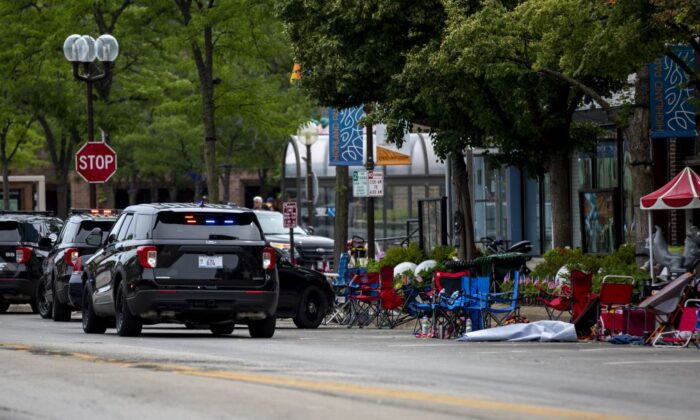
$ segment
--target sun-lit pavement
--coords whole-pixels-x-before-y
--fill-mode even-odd
[[[76,315],[71,323],[55,323],[27,313],[0,314],[0,418],[211,418],[429,418],[452,417],[514,418],[623,416],[660,418],[696,416],[696,407],[692,391],[700,381],[700,353],[697,349],[663,350],[634,346],[616,346],[600,343],[563,344],[559,343],[465,343],[412,337],[409,330],[386,330],[326,327],[315,330],[299,330],[282,320],[273,340],[251,340],[245,328],[237,329],[231,337],[214,337],[206,330],[188,330],[176,324],[145,328],[142,338],[120,338],[110,329],[106,335],[84,335]]]

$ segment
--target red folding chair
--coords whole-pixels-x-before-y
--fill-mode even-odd
[[[608,275],[603,278],[599,294],[599,322],[598,333],[599,337],[618,334],[628,334],[629,324],[628,319],[634,285],[634,278],[630,276]],[[622,282],[611,283],[610,280],[621,280]]]
[[[662,332],[657,335],[652,343],[654,347],[672,347],[679,348],[688,347],[692,339],[695,337],[698,343],[696,325],[698,322],[698,311],[700,307],[700,299],[688,299],[685,303],[681,316],[680,322],[677,330]]]
[[[377,324],[378,328],[386,327],[393,328],[406,321],[402,310],[404,305],[404,299],[394,287],[393,267],[384,267],[380,269],[380,298],[379,313],[377,317]]]

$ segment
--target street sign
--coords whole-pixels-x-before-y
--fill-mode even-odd
[[[368,197],[381,197],[384,195],[384,191],[383,172],[373,171],[368,171]]]
[[[103,183],[109,180],[113,176],[117,169],[117,154],[109,145],[99,142],[88,142],[75,154],[76,164],[76,170],[81,177],[89,183]]]
[[[364,170],[357,170],[353,172],[353,197],[368,197],[368,171]]]
[[[298,222],[297,221],[297,202],[283,202],[282,210],[284,223],[284,228],[288,228],[291,229],[297,227]]]

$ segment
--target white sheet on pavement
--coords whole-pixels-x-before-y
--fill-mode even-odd
[[[461,341],[536,341],[545,342],[556,341],[577,342],[577,337],[574,324],[557,321],[544,320],[531,323],[527,323],[513,324],[505,326],[469,332],[457,340]]]

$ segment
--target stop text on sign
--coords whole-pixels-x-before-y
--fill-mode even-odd
[[[117,154],[109,145],[99,142],[88,142],[75,154],[76,164],[76,170],[81,177],[86,181],[90,183],[104,183],[112,177],[117,169]]]
[[[88,156],[84,155],[78,157],[78,169],[82,171],[85,170],[104,170],[110,168],[114,164],[115,160],[115,156],[107,155],[106,156],[100,155],[90,155]]]

